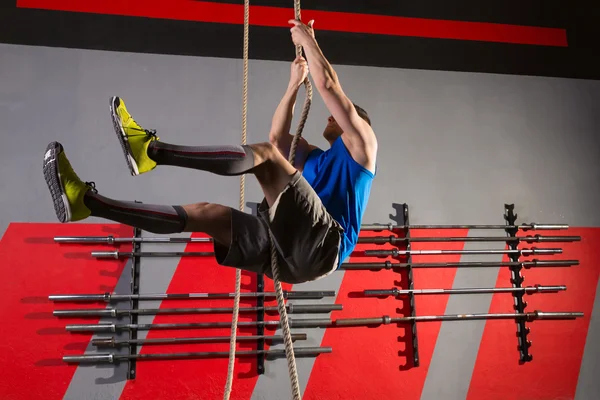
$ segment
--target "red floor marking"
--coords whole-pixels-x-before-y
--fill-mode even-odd
[[[410,354],[398,352],[410,351],[411,344],[403,342],[400,336],[404,336],[404,328],[396,325],[383,325],[379,327],[327,328],[322,345],[333,347],[333,353],[319,356],[315,363],[304,398],[309,399],[405,399],[419,399],[421,394],[441,324],[436,322],[418,324],[420,367],[405,370]],[[344,310],[331,313],[333,318],[372,317],[385,315],[398,316],[396,309],[403,306],[402,300],[389,297],[385,299],[354,297],[351,293],[368,289],[391,289],[399,278],[399,274],[386,270],[380,272],[362,271],[346,271],[336,302],[344,304]],[[414,269],[415,288],[451,288],[457,268],[438,269]],[[431,296],[416,296],[417,315],[444,314],[448,296]],[[418,250],[439,248],[452,249],[463,249],[464,242],[452,243],[413,243],[413,249]],[[411,236],[466,236],[467,230],[419,231],[414,230]],[[413,256],[413,262],[440,262],[459,261],[460,255],[445,256]],[[380,262],[386,259],[354,257],[351,262]],[[364,232],[360,236],[388,236],[389,232]],[[375,247],[377,245],[358,245],[357,251]],[[391,248],[390,244],[376,248]]]
[[[228,359],[184,360],[168,360],[139,362],[136,382],[127,382],[122,395],[122,399],[175,398],[213,399],[222,398],[226,381]],[[201,260],[190,258],[182,258],[168,288],[168,293],[209,292],[234,292],[235,269],[219,266],[213,258],[205,258]],[[256,366],[256,358],[236,359],[235,370],[231,399],[250,399],[257,381]],[[141,354],[154,353],[221,351],[229,351],[229,342],[218,344],[198,344],[155,346],[142,347]],[[207,329],[150,331],[147,338],[175,337],[230,336],[230,327],[220,329]],[[211,315],[182,315],[178,316],[158,315],[153,323],[204,322],[231,321],[231,314],[213,314]],[[163,301],[160,308],[185,307],[232,307],[233,300],[215,300]],[[253,274],[242,274],[242,292],[255,292],[256,282]],[[186,251],[212,251],[212,245],[199,243],[187,244]],[[256,349],[254,343],[237,343],[238,349],[249,350]],[[256,314],[240,314],[240,321],[256,320]],[[255,329],[238,328],[238,335],[255,334]],[[255,305],[255,301],[241,299],[240,308]],[[273,282],[265,277],[265,291],[273,291]],[[278,320],[278,313],[269,315],[267,319]],[[273,299],[266,304],[273,307],[277,303]],[[289,290],[292,286],[284,284],[282,289]],[[275,330],[266,330],[266,334],[273,335]]]
[[[566,291],[553,294],[537,294],[524,297],[529,304],[525,311],[580,311],[585,313],[585,317],[572,321],[538,321],[528,324],[531,330],[529,338],[532,342],[531,352],[533,361],[524,365],[518,365],[519,354],[517,348],[516,327],[513,321],[488,321],[485,328],[467,399],[558,399],[574,399],[575,392],[600,270],[594,251],[600,247],[600,229],[587,228],[553,232],[538,232],[547,235],[581,235],[583,242],[536,244],[536,247],[556,247],[564,249],[563,254],[542,258],[580,260],[580,266],[530,269],[523,272],[526,286],[538,284],[568,286]],[[494,295],[489,312],[513,312],[511,296]],[[506,269],[501,269],[496,286],[510,286],[510,272]],[[516,386],[507,382],[519,382]]]
[[[65,325],[71,323],[96,323],[98,319],[58,319],[52,315],[52,310],[70,308],[99,308],[104,304],[59,304],[48,301],[48,295],[72,293],[101,293],[113,290],[120,276],[125,262],[114,260],[97,261],[89,256],[90,246],[72,245],[59,245],[53,242],[53,236],[106,236],[110,234],[116,236],[132,236],[131,229],[115,225],[87,224],[51,224],[11,223],[0,243],[0,272],[4,279],[0,280],[0,291],[2,298],[0,305],[0,363],[3,372],[0,376],[0,398],[5,399],[22,399],[43,398],[49,400],[63,398],[77,366],[64,364],[62,357],[68,354],[82,354],[92,335],[73,335],[64,330]],[[108,249],[108,246],[96,245],[92,249]],[[127,252],[127,246],[121,246]]]
[[[315,20],[315,30],[323,30],[387,35],[496,42],[567,47],[566,29],[475,22],[440,20],[378,15],[308,10],[302,10],[303,21]],[[243,24],[243,5],[186,0],[158,1],[133,0],[123,1],[110,0],[96,1],[60,0],[17,0],[17,7],[119,15],[191,21],[233,24]],[[294,18],[293,10],[287,8],[260,6],[252,6],[250,13],[251,26],[289,27],[288,20]]]

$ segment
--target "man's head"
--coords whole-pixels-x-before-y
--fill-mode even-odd
[[[331,115],[328,119],[328,123],[323,133],[323,137],[331,144],[340,136],[342,135],[343,131]],[[355,109],[360,117],[364,120],[371,126],[371,121],[369,116],[367,112],[362,108],[355,104],[353,104]]]

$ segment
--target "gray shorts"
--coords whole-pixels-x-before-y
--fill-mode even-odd
[[[343,230],[327,211],[316,193],[301,174],[297,172],[270,209],[265,200],[260,203],[257,217],[232,208],[232,235],[230,248],[216,243],[214,247],[217,261],[220,265],[233,267],[248,271],[264,274],[272,279],[271,258],[271,246],[269,236],[269,228],[273,235],[273,241],[276,248],[281,281],[288,283],[299,283],[316,280],[327,275],[336,270],[338,265],[340,244]]]

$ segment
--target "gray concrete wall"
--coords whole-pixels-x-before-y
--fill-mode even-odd
[[[411,204],[414,222],[497,222],[505,202],[516,202],[523,220],[566,222],[576,226],[600,226],[600,190],[594,183],[600,179],[600,143],[599,126],[600,82],[550,78],[342,66],[336,67],[347,95],[370,112],[380,143],[378,175],[365,219],[369,221],[386,220],[392,200]],[[162,140],[189,144],[240,143],[241,130],[241,60],[119,53],[6,45],[0,44],[0,113],[2,134],[0,179],[2,212],[0,226],[5,227],[9,221],[55,221],[41,174],[41,154],[50,140],[61,140],[77,172],[83,179],[94,180],[105,195],[162,203],[206,201],[237,205],[238,178],[226,179],[197,171],[166,167],[132,181],[125,168],[108,119],[108,98],[114,94],[123,97],[134,117],[147,127],[157,128]],[[284,90],[290,73],[287,62],[251,61],[250,66],[248,142],[266,140],[272,114]],[[304,136],[319,146],[327,145],[320,136],[329,113],[316,92]],[[258,185],[250,178],[248,199],[259,199]]]
[[[336,69],[348,96],[370,112],[380,145],[379,170],[364,222],[388,222],[392,201],[409,203],[412,223],[503,223],[503,203],[515,202],[520,221],[566,223],[575,226],[600,226],[600,161],[600,135],[600,82],[535,77],[340,66]],[[120,53],[6,45],[0,43],[0,207],[0,232],[12,221],[56,222],[56,218],[42,175],[42,155],[48,141],[60,140],[80,178],[93,181],[105,196],[149,203],[182,204],[200,201],[216,202],[237,207],[240,183],[237,178],[228,178],[167,166],[132,180],[109,122],[108,101],[113,94],[123,97],[135,119],[147,128],[155,128],[163,141],[184,144],[231,144],[240,142],[242,60]],[[271,117],[290,76],[288,62],[250,61],[248,142],[266,141]],[[328,113],[316,91],[304,136],[310,141],[325,147],[321,135]],[[598,394],[598,383],[589,381],[598,374],[598,346],[588,346],[581,377],[588,380],[579,388]],[[289,391],[287,378],[276,374],[261,377],[254,398],[265,398],[268,387]],[[251,177],[247,182],[247,201],[261,200],[259,187]],[[465,385],[455,385],[455,393],[444,393],[447,399],[464,398]],[[432,396],[445,379],[443,373],[433,377],[442,381],[426,383]],[[482,324],[474,323],[461,329],[475,329],[472,340],[479,341]],[[451,309],[463,309],[467,299],[455,299]],[[437,348],[434,357],[450,354],[452,349]],[[589,332],[600,329],[597,312]],[[484,276],[472,285],[492,282]],[[452,341],[442,341],[439,345],[450,347]],[[303,102],[299,97],[297,116]]]

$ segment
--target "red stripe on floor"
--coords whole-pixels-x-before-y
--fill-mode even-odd
[[[441,324],[437,322],[417,325],[420,359],[420,367],[408,369],[411,355],[411,344],[404,341],[406,325],[384,325],[377,327],[327,328],[322,345],[333,347],[333,353],[319,356],[316,361],[305,394],[304,399],[399,399],[419,399],[421,394]],[[386,269],[378,272],[366,271],[346,271],[336,302],[344,305],[344,310],[332,313],[332,318],[403,316],[396,310],[403,307],[403,300],[390,297],[383,299],[371,297],[361,298],[353,293],[367,289],[392,289],[400,278],[400,274]],[[457,268],[414,269],[415,288],[451,288]],[[416,296],[417,315],[444,314],[448,296]],[[463,249],[464,243],[449,243],[413,243],[413,249],[418,250],[441,248],[452,249]],[[467,230],[413,231],[412,236],[466,236]],[[460,260],[460,255],[444,256],[413,256],[413,262],[452,262]],[[391,245],[380,246],[365,244],[357,246],[357,250],[391,248]],[[386,259],[354,257],[350,262],[380,262]],[[363,232],[360,236],[388,236],[389,232]]]
[[[215,399],[223,397],[226,380],[228,361],[226,357],[219,359],[185,360],[166,360],[147,362],[139,362],[136,382],[127,382],[122,394],[122,399],[174,398]],[[167,293],[211,292],[234,292],[235,269],[219,266],[213,258],[190,258],[182,258],[168,288]],[[258,378],[256,371],[256,358],[236,359],[231,399],[250,399]],[[141,354],[158,353],[219,351],[229,351],[229,342],[216,344],[198,344],[151,346],[142,347]],[[147,338],[226,336],[230,336],[230,327],[217,329],[203,329],[150,331]],[[213,314],[211,315],[157,315],[153,323],[220,322],[231,321],[231,314]],[[210,299],[212,300],[170,300],[162,302],[161,308],[190,307],[232,307],[234,299],[228,300]],[[244,273],[242,277],[242,292],[256,292],[255,275]],[[185,251],[212,251],[212,245],[204,243],[193,243],[186,246]],[[249,350],[256,349],[255,343],[238,343],[238,349]],[[256,320],[256,314],[240,314],[239,321],[247,321]],[[255,329],[239,328],[238,335],[255,334]],[[255,305],[255,301],[241,299],[240,307],[249,307]],[[273,282],[265,277],[265,291],[273,291]],[[278,314],[270,314],[266,319],[278,320]],[[275,306],[276,300],[268,301],[266,305]],[[292,286],[284,284],[282,289],[289,290]],[[265,330],[271,336],[276,330]],[[201,234],[193,237],[203,237]]]
[[[426,19],[366,14],[303,10],[301,18],[305,21],[315,19],[315,30],[333,31],[400,36],[464,40],[567,47],[566,29],[487,23]],[[223,23],[230,24],[243,24],[243,6],[239,5],[186,0],[168,1],[151,1],[139,0],[119,1],[115,0],[95,1],[62,0],[17,0],[17,7],[119,15],[190,21]],[[250,6],[250,24],[256,26],[289,27],[288,20],[294,18],[293,9],[261,6]]]
[[[70,308],[99,308],[98,304],[81,304],[51,303],[47,297],[52,294],[85,293],[101,293],[113,291],[125,264],[125,260],[97,260],[89,256],[90,246],[72,245],[59,245],[53,242],[53,236],[132,236],[132,230],[118,225],[80,224],[52,224],[14,223],[9,225],[0,243],[0,291],[2,298],[0,305],[0,339],[0,364],[3,368],[0,377],[0,391],[2,399],[22,399],[43,398],[49,400],[63,398],[77,366],[65,364],[62,360],[63,355],[83,353],[92,335],[79,334],[73,335],[65,331],[65,325],[71,323],[96,323],[99,319],[58,319],[52,315],[52,310]],[[93,249],[110,249],[106,246],[95,245]],[[132,246],[122,246],[126,252]]]
[[[562,248],[564,254],[537,258],[564,259],[580,260],[580,266],[553,268],[533,268],[522,272],[525,279],[524,285],[567,285],[567,291],[547,294],[536,294],[523,297],[528,303],[527,311],[582,311],[586,317],[575,320],[558,321],[540,320],[528,324],[531,330],[529,338],[532,342],[531,352],[534,361],[519,366],[519,354],[517,348],[516,327],[514,321],[488,321],[485,328],[467,399],[558,399],[570,399],[574,398],[600,271],[595,255],[600,245],[600,229],[587,228],[553,232],[539,232],[545,235],[581,235],[583,242],[536,244],[536,247]],[[514,313],[512,296],[494,295],[489,312]],[[510,286],[510,271],[505,268],[500,272],[496,286]],[[506,382],[519,382],[516,386]]]

